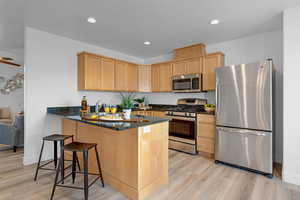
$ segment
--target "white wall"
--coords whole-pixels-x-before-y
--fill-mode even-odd
[[[36,163],[41,144],[41,138],[51,132],[60,130],[60,125],[58,117],[46,115],[46,108],[53,106],[62,106],[79,105],[83,95],[87,95],[90,104],[94,104],[98,98],[102,102],[115,104],[119,102],[119,94],[107,92],[77,92],[77,53],[83,51],[87,51],[137,63],[143,63],[142,59],[134,57],[110,50],[90,45],[27,27],[25,30],[25,111],[26,115],[25,120],[25,135],[24,164]],[[47,145],[45,151],[45,159],[52,155],[52,146]]]
[[[13,113],[17,113],[18,112],[23,111],[24,105],[24,90],[23,88],[19,88],[8,95],[4,95],[0,94],[0,107],[10,107],[10,108]],[[6,64],[0,63],[0,76],[2,76],[6,79],[4,83],[0,83],[0,88],[3,88],[6,83],[7,80],[11,78],[18,73],[23,73],[23,67],[15,67]],[[6,57],[10,57],[14,59],[16,63],[23,65],[23,59],[24,55],[23,54],[23,50],[13,50],[9,52],[0,52],[0,56]]]
[[[284,80],[284,135],[283,166],[283,179],[284,181],[300,185],[300,142],[299,123],[299,119],[300,107],[298,106],[300,101],[300,96],[299,92],[300,80],[299,76],[300,72],[300,19],[300,7],[292,8],[284,11],[284,18],[283,29],[284,35],[283,39],[284,45],[284,74],[283,72]]]
[[[225,65],[256,62],[268,58],[272,58],[275,66],[275,109],[275,135],[276,139],[275,146],[275,162],[282,162],[283,136],[283,87],[282,89],[283,82],[282,73],[283,69],[282,36],[282,30],[276,30],[278,31],[269,32],[246,37],[220,43],[207,45],[206,48],[207,53],[211,53],[219,51],[223,52],[225,55]],[[169,93],[159,94],[155,93],[149,95],[149,99],[156,103],[161,102],[168,102],[175,103],[177,98],[183,97],[186,95],[178,94],[167,94]],[[149,64],[153,63],[166,61],[172,59],[173,55],[170,54],[160,56],[151,58],[145,60],[145,63]],[[187,97],[204,97],[208,99],[210,104],[215,102],[214,95],[214,91],[206,94],[188,94]]]

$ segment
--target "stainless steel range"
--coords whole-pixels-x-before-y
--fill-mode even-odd
[[[169,108],[166,114],[171,120],[169,124],[169,148],[175,150],[186,153],[191,154],[197,154],[197,139],[196,141],[197,135],[197,112],[204,112],[204,106],[207,102],[207,99],[191,98],[185,98],[183,99],[178,99],[177,106]]]

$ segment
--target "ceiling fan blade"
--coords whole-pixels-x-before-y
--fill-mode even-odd
[[[8,61],[1,59],[0,58],[0,63],[2,63],[15,66],[19,67],[22,65],[18,64]]]

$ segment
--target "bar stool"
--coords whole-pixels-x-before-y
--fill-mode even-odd
[[[57,144],[59,141],[61,150],[60,157],[65,161],[71,161],[69,160],[65,160],[64,157],[64,152],[62,147],[64,146],[64,143],[66,139],[72,138],[72,143],[73,141],[73,135],[67,135],[55,134],[51,134],[53,135],[48,135],[50,136],[43,137],[43,141],[40,153],[37,167],[34,179],[35,182],[37,179],[38,173],[40,169],[43,170],[51,170],[56,171],[57,165],[57,160],[58,162],[57,155]],[[54,146],[54,159],[42,165],[40,165],[41,160],[44,147],[45,141],[48,141],[53,142]],[[45,168],[43,167],[47,165],[51,163],[54,162],[54,169],[52,168]],[[79,162],[77,157],[76,156],[76,161],[78,165],[79,171],[80,169]],[[61,170],[61,175],[63,178],[64,174],[64,170]],[[64,169],[64,163],[62,163],[62,169]],[[67,168],[71,167],[73,165],[69,165]]]
[[[93,185],[100,177],[102,184],[103,188],[104,186],[104,182],[101,169],[100,161],[97,149],[97,144],[91,143],[72,142],[72,143],[66,145],[62,148],[66,151],[71,151],[73,155],[72,166],[72,172],[64,177],[59,181],[58,180],[58,176],[61,169],[61,163],[63,163],[63,159],[60,159],[56,173],[55,179],[50,199],[52,200],[55,192],[56,186],[69,188],[78,189],[84,190],[84,200],[88,200],[89,187]],[[94,147],[95,151],[98,169],[99,174],[92,173],[88,173],[88,151]],[[84,185],[83,187],[79,187],[67,185],[62,185],[63,181],[68,177],[72,175],[72,181],[74,185],[76,174],[77,173],[84,174]],[[76,171],[76,164],[77,152],[82,152],[83,154],[83,173],[79,171],[80,172]],[[89,183],[88,179],[88,175],[97,175],[97,176],[94,180]]]

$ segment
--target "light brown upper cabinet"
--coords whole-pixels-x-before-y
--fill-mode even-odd
[[[205,49],[205,45],[203,44],[194,44],[196,45],[192,45],[180,48],[175,49],[175,55],[174,59],[176,60],[180,60],[182,59],[198,57],[205,56],[206,52]]]
[[[200,73],[202,72],[202,68],[204,59],[203,57],[196,57],[198,58],[185,59],[185,60],[173,62],[172,66],[173,70],[173,75],[178,75],[191,74]]]
[[[151,92],[151,65],[139,65],[138,68],[138,91],[143,92]]]
[[[138,91],[138,65],[132,63],[128,63],[127,66],[127,74],[126,72],[127,76],[126,78],[127,86],[127,91],[133,92]]]
[[[101,65],[100,58],[99,56],[83,52],[83,53],[78,54],[78,90],[101,90]]]
[[[123,61],[118,60],[116,61],[115,78],[115,90],[118,91],[131,91],[129,92],[137,91],[138,87],[138,69],[136,64],[130,63]]]
[[[172,90],[172,85],[171,81],[172,75],[172,64],[170,63],[161,63],[159,67],[159,76],[160,78],[159,83],[159,87],[161,92],[171,92]]]
[[[203,63],[203,59],[204,61],[203,57],[198,57],[200,58],[194,58],[186,60],[186,73],[189,74],[201,73],[202,71]]]
[[[165,63],[153,64],[152,67],[152,81],[151,79],[152,85],[152,92],[171,92],[172,90],[171,80],[172,74],[172,64],[169,62]]]
[[[203,67],[203,91],[215,90],[215,69],[218,67],[224,66],[224,54],[220,52],[216,52],[218,53],[207,54],[205,58],[205,63]]]
[[[160,83],[160,64],[153,64],[151,67],[151,88],[152,92],[160,92],[160,85],[159,87]]]
[[[106,58],[101,58],[101,89],[104,90],[111,91],[115,89],[115,61],[114,59]]]
[[[186,65],[185,61],[176,61],[178,62],[174,62],[172,65],[173,69],[173,73],[174,77],[176,75],[181,75],[186,73]]]
[[[127,91],[127,69],[128,63],[123,61],[118,60],[116,61],[115,72],[115,90],[120,91]]]

